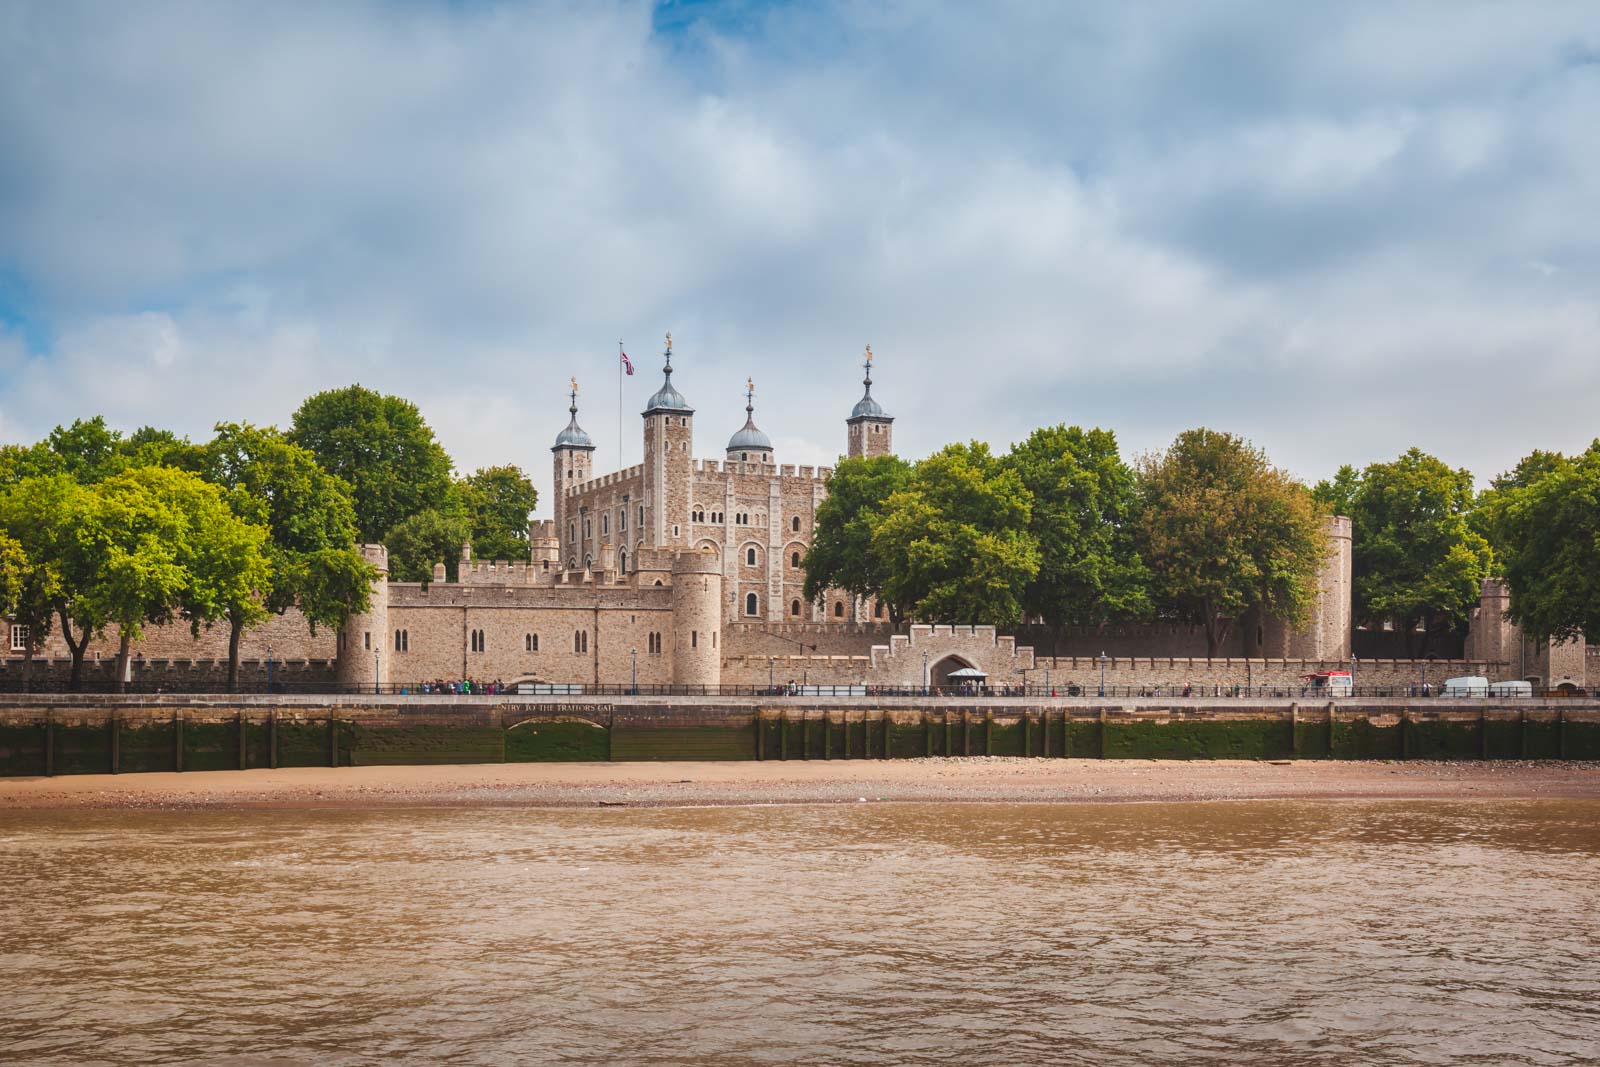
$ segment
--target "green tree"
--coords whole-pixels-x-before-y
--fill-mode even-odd
[[[519,467],[512,465],[483,468],[456,484],[458,497],[468,518],[472,546],[476,558],[492,560],[526,560],[530,558],[529,519],[537,504],[537,491],[531,481]]]
[[[387,547],[391,579],[398,581],[430,583],[435,562],[444,562],[448,581],[457,581],[461,546],[469,537],[470,530],[467,519],[430,508],[401,522],[389,532],[384,542]]]
[[[31,565],[33,599],[22,598],[34,617],[29,619],[31,647],[42,641],[45,631],[44,621],[55,615],[72,659],[71,686],[80,687],[84,654],[90,638],[105,622],[91,612],[97,605],[86,596],[98,580],[101,560],[95,555],[96,540],[85,535],[98,522],[96,494],[63,472],[23,477],[0,495],[0,526],[19,542]],[[24,618],[19,604],[19,623]]]
[[[191,443],[188,439],[169,431],[145,426],[118,442],[118,452],[127,466],[167,466],[203,474],[206,464],[206,448]]]
[[[347,483],[323,470],[309,451],[293,444],[275,429],[223,422],[205,451],[206,479],[225,488],[234,514],[269,531],[265,549],[271,565],[271,578],[259,587],[260,603],[266,612],[279,614],[298,607],[314,634],[318,626],[337,626],[347,614],[367,610],[375,571],[363,558],[356,544],[356,523],[351,491]],[[266,616],[257,613],[252,599],[229,607],[229,689],[237,687],[239,648],[243,634],[252,623]]]
[[[900,614],[934,622],[964,622],[1007,626],[1021,618],[1023,591],[1039,572],[1039,547],[1029,529],[1033,501],[1019,476],[996,461],[984,443],[950,445],[914,466],[907,487],[893,494],[872,527],[872,551],[883,558],[886,574],[881,597]]]
[[[1353,537],[1353,606],[1356,617],[1369,625],[1390,621],[1406,635],[1408,655],[1425,657],[1433,640],[1449,632],[1464,632],[1472,608],[1480,601],[1482,580],[1492,572],[1491,546],[1470,517],[1475,503],[1472,473],[1453,468],[1413,447],[1393,462],[1371,464],[1364,469],[1347,502]]]
[[[1018,475],[1033,499],[1030,530],[1040,549],[1040,569],[1023,594],[1023,609],[1056,629],[1066,625],[1102,625],[1112,621],[1145,617],[1150,613],[1149,576],[1133,541],[1138,507],[1138,487],[1134,470],[1121,459],[1113,432],[1060,425],[1036,430],[1000,462]]]
[[[902,618],[900,607],[880,596],[889,577],[885,559],[873,550],[873,530],[892,495],[907,486],[912,467],[899,457],[887,455],[868,458],[857,457],[840,460],[827,481],[828,496],[816,507],[812,543],[802,562],[806,573],[804,591],[808,600],[817,601],[830,589],[842,589],[858,597],[879,597],[889,611],[891,620],[897,627]]]
[[[119,627],[118,684],[125,678],[132,643],[140,639],[145,623],[164,624],[179,616],[190,623],[192,634],[229,615],[256,622],[266,614],[260,595],[271,574],[265,549],[266,528],[245,521],[233,513],[219,488],[186,471],[160,466],[131,468],[97,485],[94,519],[79,535],[94,541],[94,555],[103,565],[97,581],[83,594],[92,616]]]
[[[88,420],[76,420],[68,427],[56,426],[47,439],[49,451],[61,461],[58,468],[82,484],[92,484],[102,481],[121,470],[127,465],[122,434],[107,427],[103,416],[95,416]]]
[[[1532,465],[1499,481],[1487,503],[1488,522],[1503,555],[1501,561],[1511,596],[1508,614],[1531,638],[1567,640],[1586,634],[1600,634],[1600,443],[1599,439],[1584,452],[1570,460],[1545,452]]]
[[[1165,452],[1140,458],[1142,506],[1139,541],[1145,561],[1151,569],[1160,606],[1168,613],[1204,625],[1209,657],[1217,654],[1240,616],[1253,609],[1289,623],[1303,621],[1315,594],[1316,577],[1326,553],[1321,514],[1309,491],[1285,472],[1272,466],[1263,452],[1237,436],[1201,428],[1182,432]]]
[[[325,470],[345,480],[353,489],[359,540],[368,543],[380,542],[398,523],[427,509],[448,508],[451,500],[451,462],[414,403],[355,385],[310,396],[295,413],[288,440],[312,452]]]

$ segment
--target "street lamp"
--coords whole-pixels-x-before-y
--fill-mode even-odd
[[[928,653],[925,649],[922,653],[923,667],[923,687],[924,691],[922,695],[927,696],[929,687],[928,660]]]
[[[775,677],[774,673],[775,661],[775,657],[769,657],[769,693],[775,692]]]
[[[637,649],[635,647],[630,649],[630,654],[632,662],[631,667],[631,695],[637,695]]]
[[[1356,687],[1357,677],[1356,672],[1357,656],[1352,652],[1351,659],[1351,686],[1350,697],[1356,696]]]
[[[273,649],[270,643],[267,647],[267,692],[271,694],[273,687]]]
[[[1099,691],[1098,696],[1103,697],[1106,695],[1105,690],[1105,674],[1107,657],[1104,649],[1099,656],[1101,672]]]
[[[379,650],[374,648],[374,694],[380,694],[379,671],[379,659],[381,654]]]

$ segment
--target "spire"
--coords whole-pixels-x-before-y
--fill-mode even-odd
[[[862,399],[853,407],[849,422],[859,418],[872,418],[885,419],[889,418],[879,403],[871,397],[871,373],[874,356],[870,344],[865,348],[864,370],[864,393]]]
[[[747,417],[745,425],[730,439],[727,449],[730,454],[736,452],[746,453],[754,451],[768,453],[768,459],[772,450],[772,444],[769,437],[753,423],[753,379],[747,378],[746,400],[746,409]]]
[[[593,450],[594,446],[589,436],[578,424],[576,417],[578,408],[576,402],[578,386],[575,376],[571,378],[570,404],[569,409],[570,417],[568,426],[558,435],[553,449],[572,448]]]
[[[671,379],[673,369],[671,364],[672,350],[672,339],[669,331],[665,339],[665,349],[664,382],[661,388],[649,399],[644,414],[648,415],[654,412],[671,411],[692,414],[693,410],[681,394],[672,386]]]

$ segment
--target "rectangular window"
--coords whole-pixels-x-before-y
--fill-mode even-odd
[[[10,629],[11,651],[26,651],[28,647],[30,628],[25,625],[14,625]]]

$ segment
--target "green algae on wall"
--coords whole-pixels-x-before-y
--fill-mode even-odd
[[[1180,759],[1222,759],[1287,758],[1293,752],[1289,720],[1192,720],[1175,718],[1169,721],[1157,720],[1111,721],[1108,726],[1104,755],[1108,758]]]
[[[753,760],[756,756],[755,731],[747,724],[740,725],[652,726],[615,727],[612,738],[612,757],[619,761],[721,760]]]
[[[572,762],[605,761],[610,758],[610,738],[608,729],[585,720],[537,721],[530,720],[517,723],[504,731],[504,757],[507,762]]]

